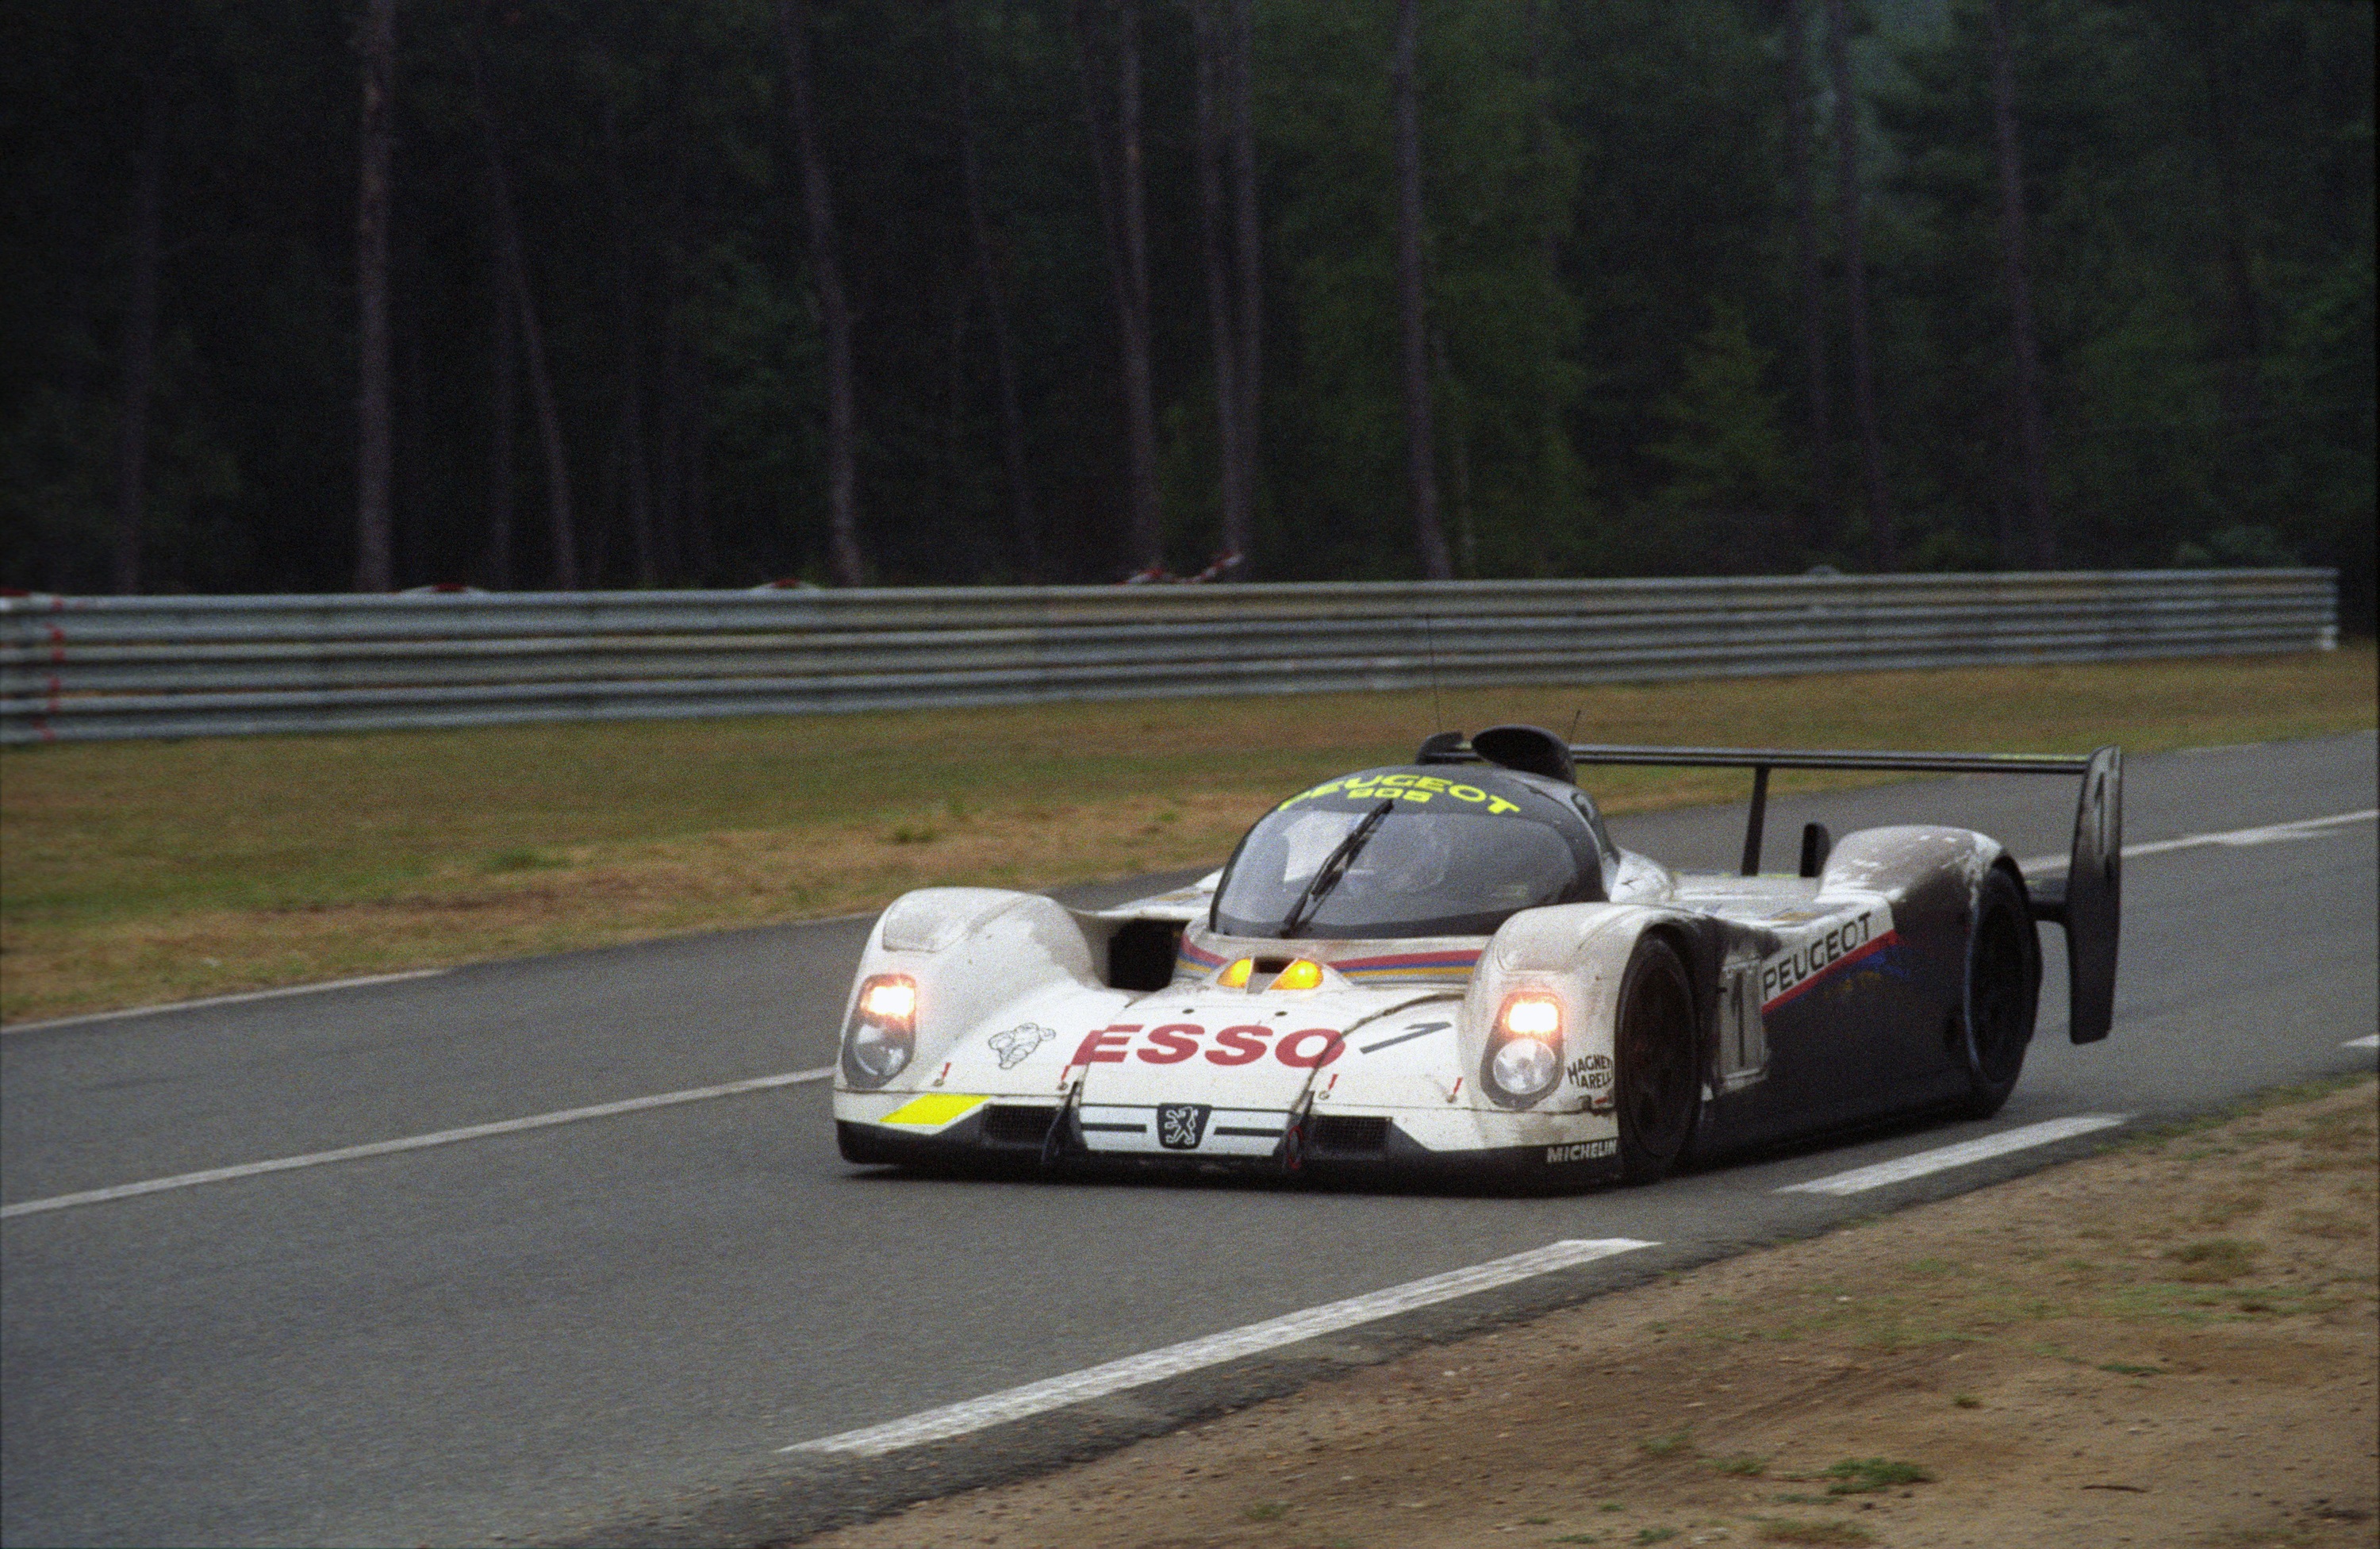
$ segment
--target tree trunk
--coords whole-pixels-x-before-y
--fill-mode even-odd
[[[1094,35],[1084,0],[1075,0],[1071,7],[1102,213],[1110,250],[1111,289],[1118,319],[1126,415],[1130,550],[1133,564],[1148,572],[1163,569],[1162,523],[1156,482],[1153,396],[1149,358],[1145,227],[1142,206],[1139,130],[1140,105],[1136,0],[1109,0],[1117,10],[1116,108],[1111,116],[1099,78]]]
[[[408,306],[401,310],[392,307],[392,330],[395,344],[395,365],[392,386],[398,402],[393,428],[392,452],[401,438],[407,456],[393,458],[391,566],[393,584],[441,580],[432,534],[435,525],[430,491],[431,461],[423,453],[431,443],[431,374],[426,365],[421,308]],[[411,274],[425,272],[417,239],[407,241],[404,266]]]
[[[964,464],[965,410],[966,401],[965,335],[971,296],[966,281],[945,269],[938,278],[948,307],[943,462],[944,507],[955,522],[969,505]]]
[[[654,491],[658,563],[662,577],[673,584],[685,580],[684,510],[682,495],[683,392],[683,332],[674,298],[664,295],[662,335],[658,349]]]
[[[1425,577],[1435,580],[1451,579],[1452,567],[1440,520],[1435,468],[1428,339],[1425,303],[1416,69],[1419,0],[1399,0],[1391,78],[1397,188],[1396,262],[1409,488],[1417,548]]]
[[[803,190],[813,279],[820,305],[828,378],[827,460],[831,572],[839,586],[859,586],[865,578],[858,541],[856,482],[856,400],[853,374],[853,323],[837,256],[836,227],[813,104],[808,0],[778,0],[777,22],[787,62],[790,105]]]
[[[966,43],[961,28],[960,0],[945,0],[946,34],[952,64],[963,193],[979,284],[991,327],[999,399],[1002,453],[1010,490],[1015,554],[1020,572],[1026,584],[1038,584],[1043,578],[1038,525],[1032,496],[1014,345],[983,195],[972,108],[971,79],[966,65]]]
[[[1530,159],[1540,177],[1552,166],[1554,127],[1548,55],[1548,30],[1544,0],[1528,0],[1524,23],[1530,129]],[[1539,260],[1549,301],[1560,298],[1559,260],[1561,231],[1559,222],[1545,218],[1538,235]]]
[[[148,447],[159,312],[163,178],[168,100],[161,71],[146,84],[142,131],[132,199],[129,248],[131,269],[122,345],[121,401],[118,421],[116,513],[114,563],[114,591],[129,595],[140,590]]]
[[[1226,548],[1245,557],[1253,552],[1253,528],[1261,469],[1261,238],[1257,192],[1256,140],[1253,123],[1253,71],[1254,53],[1252,0],[1229,0],[1230,29],[1224,53],[1226,67],[1223,88],[1228,101],[1232,158],[1232,186],[1239,299],[1238,315],[1239,335],[1234,363],[1239,391],[1241,467],[1244,487],[1237,506],[1248,526],[1237,533],[1225,529]],[[1236,574],[1245,579],[1250,569],[1245,564]]]
[[[1196,161],[1200,206],[1201,250],[1214,360],[1222,543],[1226,553],[1243,553],[1248,521],[1242,434],[1245,409],[1238,383],[1237,359],[1239,332],[1225,249],[1225,203],[1220,163],[1223,148],[1217,110],[1218,42],[1209,0],[1190,0],[1196,62]]]
[[[1471,491],[1467,417],[1461,412],[1463,406],[1458,402],[1455,427],[1448,441],[1453,522],[1452,553],[1458,575],[1476,579],[1476,530]],[[1442,334],[1433,328],[1430,340],[1433,366],[1438,375],[1451,378]]]
[[[710,519],[705,472],[707,422],[701,360],[698,352],[688,350],[684,383],[684,442],[680,480],[680,498],[686,548],[697,575],[706,580],[713,575],[716,558],[713,530]]]
[[[1991,0],[1986,8],[1990,34],[1995,138],[2000,196],[2001,270],[2004,294],[2010,314],[2013,358],[2010,416],[2018,439],[2022,505],[2035,567],[2046,569],[2054,564],[2054,536],[2048,505],[2046,468],[2046,435],[2040,393],[2040,372],[2027,261],[2022,178],[2014,101],[2010,0]]]
[[[472,88],[483,127],[492,218],[498,252],[513,299],[530,392],[530,401],[546,465],[552,584],[557,591],[576,590],[579,569],[567,455],[525,256],[525,247],[510,190],[494,101],[486,88],[483,67],[475,45],[468,55]]]
[[[638,246],[622,165],[616,104],[607,100],[602,116],[606,172],[612,196],[616,253],[619,417],[616,433],[625,482],[624,497],[630,532],[638,586],[650,589],[657,583],[651,491],[646,452],[641,373]]]
[[[1141,66],[1138,41],[1138,0],[1120,0],[1117,32],[1119,160],[1124,238],[1132,306],[1126,337],[1125,380],[1128,398],[1135,546],[1145,566],[1161,566],[1164,558],[1161,511],[1159,499],[1149,334],[1149,298],[1144,201],[1145,180],[1141,140]]]
[[[1784,0],[1783,50],[1786,77],[1786,149],[1793,201],[1804,345],[1812,509],[1812,527],[1804,535],[1808,548],[1824,551],[1840,534],[1833,481],[1830,399],[1827,368],[1825,286],[1818,234],[1807,70],[1807,41],[1802,0]]]
[[[513,585],[513,548],[516,491],[515,427],[517,417],[519,359],[516,305],[505,267],[500,260],[492,277],[494,294],[488,544],[487,572],[492,588],[508,591]]]
[[[393,464],[388,287],[395,0],[369,0],[360,41],[363,68],[358,242],[358,350],[359,357],[357,548],[356,590],[384,592],[393,586],[390,486]]]
[[[669,122],[669,158],[662,210],[662,250],[659,265],[661,335],[657,348],[656,418],[653,450],[656,538],[661,575],[671,583],[684,582],[688,573],[684,469],[686,426],[687,341],[678,287],[692,243],[686,195],[687,159],[684,113],[673,110]],[[666,99],[674,104],[684,100],[684,60],[672,58]]]
[[[2254,242],[2240,192],[2239,102],[2245,93],[2239,81],[2238,63],[2245,51],[2239,31],[2237,8],[2218,6],[2207,8],[2209,35],[2201,35],[2209,161],[2216,187],[2215,212],[2220,228],[2220,256],[2228,315],[2223,332],[2220,389],[2223,412],[2240,426],[2260,416],[2258,375],[2268,333],[2265,306],[2255,277]]]
[[[1859,438],[1870,530],[1871,563],[1879,573],[1897,568],[1897,550],[1884,472],[1873,384],[1866,297],[1858,146],[1858,116],[1850,67],[1845,0],[1828,0],[1829,64],[1834,95],[1834,123],[1837,146],[1854,418]]]

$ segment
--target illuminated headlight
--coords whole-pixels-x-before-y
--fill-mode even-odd
[[[1482,1078],[1489,1095],[1505,1105],[1519,1107],[1535,1104],[1551,1093],[1561,1078],[1561,1006],[1550,994],[1523,991],[1506,997],[1489,1038]]]
[[[875,975],[863,982],[844,1033],[843,1067],[846,1079],[856,1086],[873,1087],[883,1085],[905,1068],[914,1055],[917,993],[913,980],[905,975]]]

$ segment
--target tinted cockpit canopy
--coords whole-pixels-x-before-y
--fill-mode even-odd
[[[1260,820],[1243,840],[1217,888],[1214,928],[1235,935],[1366,938],[1488,933],[1523,908],[1602,897],[1600,856],[1584,798],[1546,779],[1497,769],[1465,768],[1458,776],[1426,765],[1370,770],[1302,792]]]

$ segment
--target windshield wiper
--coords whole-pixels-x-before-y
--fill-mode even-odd
[[[1388,813],[1397,806],[1396,799],[1387,799],[1366,814],[1325,859],[1280,925],[1277,934],[1281,939],[1293,938],[1342,878],[1353,860]]]

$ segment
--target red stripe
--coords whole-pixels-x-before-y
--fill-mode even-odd
[[[1342,960],[1332,965],[1343,972],[1366,969],[1380,969],[1408,967],[1475,967],[1480,954],[1477,950],[1464,952],[1410,954]]]
[[[1832,962],[1805,978],[1790,990],[1763,1005],[1761,1009],[1764,1014],[1799,996],[1838,970],[1851,966],[1888,945],[1898,944],[1900,939],[1897,931],[1891,931],[1880,937],[1872,938],[1856,950]]]

